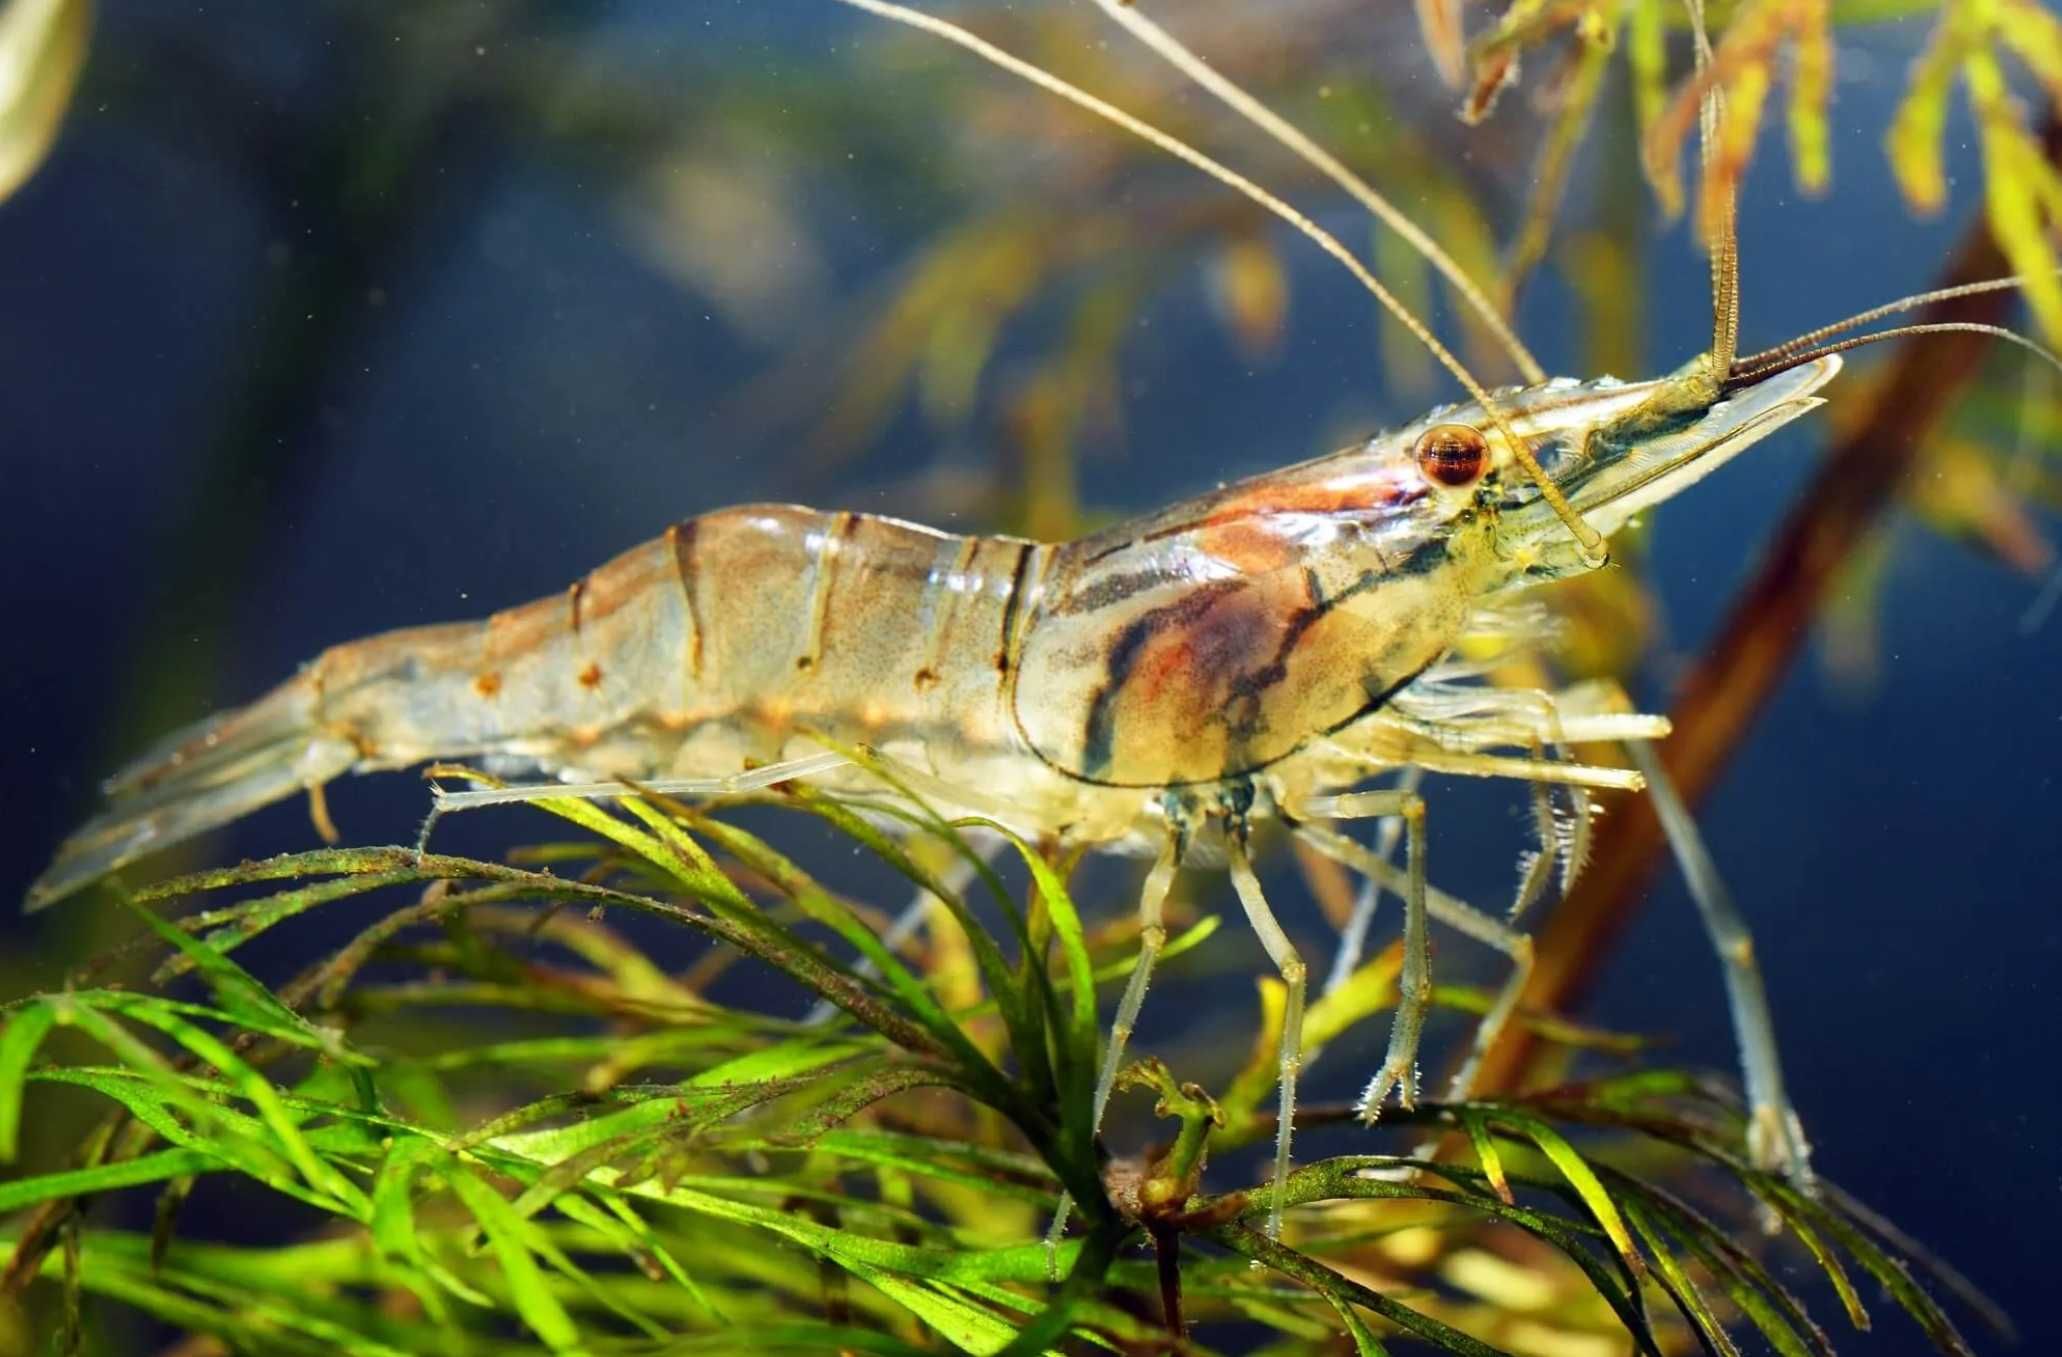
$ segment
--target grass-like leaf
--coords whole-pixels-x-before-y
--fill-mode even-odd
[[[1133,943],[1092,923],[1060,863],[1015,843],[1030,895],[1019,904],[992,871],[975,877],[1004,904],[995,933],[886,828],[970,852],[953,827],[892,785],[854,805],[811,793],[752,797],[821,820],[944,904],[965,944],[918,960],[885,948],[857,909],[718,806],[545,804],[597,836],[595,848],[558,844],[553,859],[587,864],[588,879],[397,849],[329,850],[192,875],[141,894],[152,905],[209,897],[183,921],[140,910],[165,984],[199,983],[200,999],[103,986],[15,1001],[0,1028],[0,1148],[12,1149],[49,1088],[98,1096],[109,1111],[71,1163],[32,1164],[0,1190],[14,1288],[65,1287],[230,1345],[265,1351],[390,1353],[489,1341],[497,1353],[594,1353],[659,1342],[678,1352],[834,1342],[852,1351],[1044,1352],[1059,1346],[1150,1347],[1163,1309],[1199,1336],[1228,1321],[1268,1325],[1288,1352],[1347,1340],[1357,1353],[1386,1353],[1395,1338],[1476,1357],[1500,1351],[1473,1311],[1431,1284],[1438,1262],[1397,1295],[1359,1279],[1398,1265],[1370,1251],[1393,1229],[1428,1224],[1444,1252],[1522,1236],[1567,1315],[1589,1312],[1657,1355],[1673,1313],[1717,1357],[1737,1357],[1715,1297],[1786,1357],[1819,1357],[1831,1344],[1747,1242],[1751,1202],[1781,1215],[1857,1323],[1866,1319],[1846,1266],[1879,1280],[1945,1353],[1966,1351],[1880,1225],[1746,1166],[1735,1112],[1692,1077],[1653,1070],[1513,1101],[1398,1111],[1385,1124],[1454,1133],[1472,1164],[1350,1154],[1305,1164],[1290,1180],[1284,1241],[1251,1229],[1271,1201],[1265,1188],[1206,1193],[1204,1153],[1268,1134],[1243,1072],[1231,1081],[1233,1125],[1205,1092],[1149,1062],[1120,1086],[1151,1086],[1184,1127],[1171,1148],[1103,1170],[1090,1133],[1100,990],[1127,977]],[[419,891],[285,985],[273,986],[232,958],[248,939],[333,905],[396,890]],[[1585,1143],[1601,1130],[1704,1164],[1739,1183],[1739,1237]],[[269,1192],[306,1220],[304,1237],[245,1247],[196,1240],[188,1193]],[[564,906],[633,914],[704,949],[757,958],[792,987],[776,1004],[712,964],[659,963],[655,943]],[[1382,956],[1311,1011],[1314,1044],[1337,1039],[1393,1004],[1394,957]],[[164,1194],[154,1237],[77,1216],[82,1200],[138,1191]],[[1040,1236],[1064,1188],[1084,1204],[1085,1230],[1049,1253]],[[1532,1016],[1545,1039],[1636,1054],[1634,1043]],[[525,1025],[489,1038],[440,1015],[484,1004]],[[1144,1236],[1175,1250],[1170,1272],[1132,1261],[1125,1246]],[[806,1026],[789,1017],[823,997],[855,1021]],[[1356,1123],[1318,1108],[1298,1144]],[[1181,933],[1178,948],[1206,946],[1208,920]],[[67,1030],[106,1052],[83,1064]],[[968,959],[949,986],[937,968]]]

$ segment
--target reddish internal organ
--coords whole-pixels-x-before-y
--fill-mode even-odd
[[[1062,548],[1045,582],[1012,693],[1018,730],[1042,759],[1072,776],[1127,787],[1208,782],[1257,770],[1372,708],[1439,654],[1459,598],[1448,599],[1451,572],[1426,568],[1439,553],[1437,538],[1412,510],[1430,491],[1410,461],[1368,458],[1298,468],[1266,485],[1231,487],[1171,515],[1131,526],[1124,538],[1094,538]]]

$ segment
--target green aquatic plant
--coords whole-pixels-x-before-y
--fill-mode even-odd
[[[1285,1243],[1269,1244],[1246,1223],[1268,1210],[1233,1155],[1267,1136],[1279,991],[1263,985],[1250,1060],[1234,1071],[1188,1051],[1128,1074],[1175,1126],[1163,1146],[1109,1161],[1083,1128],[1099,1039],[1095,994],[1128,971],[1136,943],[1120,911],[1075,908],[1066,865],[1023,852],[1027,897],[982,877],[972,899],[940,888],[941,863],[965,852],[956,831],[903,806],[919,846],[898,847],[847,807],[795,794],[776,800],[822,820],[938,901],[939,927],[914,956],[879,942],[878,912],[842,897],[750,833],[752,809],[555,806],[590,834],[501,864],[391,850],[318,853],[180,879],[139,896],[165,961],[154,989],[88,984],[11,1003],[0,1029],[0,1146],[19,1168],[0,1188],[7,1253],[0,1353],[38,1328],[91,1337],[131,1313],[248,1351],[1179,1349],[1271,1342],[1283,1352],[1414,1341],[1457,1352],[1534,1351],[1595,1334],[1648,1351],[1735,1351],[1727,1331],[1757,1332],[1784,1354],[1829,1347],[1737,1218],[1757,1200],[1820,1265],[1849,1318],[1862,1314],[1849,1267],[1876,1278],[1946,1351],[1961,1341],[1899,1263],[1912,1249],[1835,1193],[1806,1199],[1741,1163],[1737,1119],[1721,1097],[1689,1077],[1657,1070],[1534,1096],[1391,1115],[1378,1145],[1340,1109],[1310,1109],[1292,1210]],[[1006,205],[943,230],[859,358],[880,364],[826,408],[860,440],[910,383],[940,422],[968,419],[1008,328],[1053,296],[1069,319],[1008,400],[1025,488],[1007,520],[1058,535],[1077,526],[1070,472],[1079,432],[1112,405],[1126,321],[1190,246],[1213,264],[1226,330],[1257,354],[1285,324],[1288,270],[1246,210],[1186,194],[1108,194],[1121,168],[1095,137],[1071,135],[1053,157],[1087,162],[1083,196],[1110,204],[1058,233]],[[275,984],[258,980],[245,944],[308,927],[366,895],[391,912],[320,964]],[[1297,75],[1298,119],[1403,145],[1381,175],[1436,157],[1393,126],[1376,82],[1320,84]],[[1494,252],[1488,212],[1449,165],[1426,171],[1426,211],[1475,274]],[[1385,955],[1309,1015],[1313,1042],[1341,1041],[1393,1001],[1395,957]],[[279,1205],[290,1223],[262,1242],[213,1239],[181,1205],[209,1193]],[[1054,1284],[1039,1236],[1063,1188],[1084,1206]],[[1534,1012],[1525,1031],[1563,1050],[1626,1046]],[[1168,949],[1247,957],[1202,918]],[[1025,105],[986,91],[964,97],[976,120],[1026,120]],[[1593,99],[1605,43],[1592,25],[1572,66]],[[1564,158],[1585,132],[1578,99],[1551,124]],[[826,1027],[796,1020],[813,996],[843,1014]],[[1551,224],[1562,207],[1539,190],[1528,221]],[[754,101],[706,97],[710,122]],[[1441,1001],[1478,1012],[1484,996],[1456,989]],[[202,911],[167,921],[157,910],[191,898]]]
[[[1262,1003],[1253,1061],[1213,1096],[1149,1058],[1123,1074],[1175,1127],[1162,1144],[1112,1158],[1092,1133],[1101,987],[1127,974],[1137,937],[1076,904],[1067,864],[1012,841],[1022,898],[969,847],[964,831],[897,790],[855,806],[796,787],[708,807],[626,796],[617,809],[564,798],[538,803],[585,832],[498,863],[392,848],[322,850],[195,874],[142,889],[125,902],[145,928],[125,956],[157,960],[149,984],[127,988],[98,975],[0,1009],[0,1156],[16,1169],[0,1186],[0,1350],[32,1351],[31,1324],[74,1352],[126,1311],[241,1352],[287,1353],[1208,1351],[1266,1343],[1271,1352],[1384,1351],[1399,1340],[1459,1354],[1552,1350],[1555,1335],[1620,1334],[1640,1353],[1738,1352],[1733,1334],[1755,1330],[1781,1354],[1827,1354],[1833,1345],[1763,1255],[1784,1248],[1814,1260],[1854,1325],[1870,1322],[1851,1272],[1869,1275],[1944,1353],[1969,1350],[1910,1270],[1910,1244],[1830,1188],[1812,1196],[1745,1161],[1737,1112],[1721,1092],[1679,1072],[1633,1071],[1519,1098],[1416,1107],[1384,1124],[1408,1152],[1383,1154],[1347,1107],[1311,1108],[1298,1117],[1312,1158],[1288,1180],[1283,1241],[1260,1232],[1271,1192],[1211,1163],[1273,1133],[1264,1104],[1279,1006]],[[751,828],[771,807],[821,824],[933,901],[930,945],[903,953],[882,943],[876,914],[825,885]],[[411,896],[285,983],[267,984],[239,958],[259,940],[396,891]],[[1310,1012],[1312,1043],[1334,1042],[1394,1001],[1395,952],[1376,957]],[[219,1240],[181,1207],[197,1194],[244,1203],[269,1224],[262,1239]],[[1627,1052],[1633,1044],[1530,1013],[1540,1040]],[[1050,1253],[1041,1237],[1064,1189],[1077,1204],[1075,1231]],[[1166,955],[1210,944],[1216,919],[1191,916]],[[1740,1221],[1750,1203],[1791,1238],[1774,1244]],[[1443,990],[1441,1003],[1478,1010],[1485,995]],[[945,879],[955,858],[972,872],[966,895]],[[796,1019],[812,998],[830,1006],[827,1020]]]

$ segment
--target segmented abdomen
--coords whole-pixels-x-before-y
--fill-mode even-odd
[[[809,731],[852,742],[917,749],[945,776],[958,759],[1014,754],[1018,746],[1002,694],[1030,595],[1051,549],[1014,538],[953,536],[883,517],[756,504],[689,519],[590,573],[566,592],[476,622],[398,632],[336,648],[311,667],[323,724],[344,727],[374,765],[404,765],[435,757],[502,755],[585,776],[714,775],[784,756]]]

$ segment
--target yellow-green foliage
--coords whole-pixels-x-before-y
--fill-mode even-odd
[[[1709,239],[1720,225],[1715,215],[1746,174],[1780,71],[1786,88],[1786,121],[1795,183],[1806,194],[1823,193],[1831,179],[1829,120],[1838,22],[1912,17],[1930,8],[1938,11],[1937,28],[1884,139],[1892,171],[1915,213],[1939,212],[1947,202],[1943,130],[1954,88],[1963,85],[1979,130],[1987,211],[2000,245],[2020,276],[2039,325],[2051,342],[2062,343],[2062,286],[2053,239],[2062,225],[2062,178],[2008,82],[2008,57],[2023,66],[2053,105],[2062,104],[2062,22],[2035,0],[1942,0],[1932,7],[1901,2],[1836,5],[1832,0],[1742,0],[1729,7],[1711,6],[1717,40],[1709,67],[1668,87],[1667,31],[1683,26],[1685,7],[1676,0],[1513,0],[1497,22],[1473,44],[1473,84],[1462,113],[1479,119],[1518,75],[1519,55],[1569,33],[1582,52],[1563,84],[1563,119],[1547,140],[1536,203],[1511,259],[1520,272],[1538,258],[1543,233],[1552,220],[1571,119],[1578,132],[1597,84],[1586,69],[1622,30],[1647,173],[1658,199],[1672,216],[1683,206],[1680,163],[1708,91],[1722,97],[1724,118],[1701,184],[1701,226]]]
[[[84,64],[92,10],[87,0],[12,0],[0,4],[0,202],[12,195],[44,161],[55,142]]]
[[[1916,212],[1937,212],[1945,205],[1944,126],[1953,89],[1962,83],[1979,131],[1988,214],[2000,246],[2024,281],[2026,295],[2046,337],[2062,344],[2062,280],[2058,280],[2055,232],[2062,227],[2062,178],[2008,85],[2003,57],[2015,56],[2043,87],[2052,109],[2062,105],[2062,23],[2034,0],[1946,0],[1929,48],[1915,65],[1907,94],[1885,136],[1885,147],[1907,201]]]
[[[1631,1342],[1637,1352],[1736,1351],[1725,1327],[1754,1328],[1777,1352],[1829,1352],[1813,1320],[1755,1256],[1652,1179],[1698,1165],[1733,1183],[1737,1224],[1757,1202],[1828,1275],[1855,1325],[1869,1322],[1844,1267],[1866,1270],[1947,1354],[1968,1351],[1944,1314],[1914,1283],[1887,1228],[1747,1164],[1736,1109],[1692,1077],[1649,1071],[1530,1097],[1398,1110],[1382,1134],[1406,1147],[1449,1135],[1437,1161],[1389,1153],[1347,1108],[1306,1108],[1282,1241],[1261,1234],[1273,1189],[1213,1170],[1208,1157],[1273,1134],[1264,1103],[1281,1005],[1263,1003],[1254,1062],[1216,1099],[1149,1058],[1120,1081],[1180,1124],[1166,1145],[1097,1145],[1090,1119],[1101,1047],[1097,993],[1126,977],[1137,941],[1123,910],[1078,911],[1061,863],[1016,844],[1028,883],[1020,897],[981,866],[971,895],[952,889],[928,863],[972,853],[959,830],[886,782],[866,811],[798,789],[752,800],[813,816],[937,902],[931,946],[891,953],[856,907],[737,822],[740,805],[539,803],[593,836],[529,852],[522,867],[386,848],[327,850],[196,875],[141,891],[133,960],[160,959],[154,979],[134,988],[82,982],[0,1006],[0,1164],[27,1158],[1,1189],[0,1341],[32,1319],[75,1346],[123,1310],[240,1351],[322,1354],[862,1351],[876,1353],[1193,1349],[1220,1322],[1266,1327],[1277,1353],[1381,1352],[1393,1336],[1468,1356]],[[397,890],[404,898],[347,944],[275,989],[238,959],[250,942],[311,915]],[[1312,1044],[1340,1040],[1394,1005],[1393,949],[1311,1009]],[[263,1200],[271,1237],[224,1245],[179,1206],[198,1185],[215,1201]],[[75,1208],[138,1191],[158,1196],[154,1234]],[[1040,1236],[1066,1187],[1081,1227],[1049,1256]],[[1528,1014],[1542,1040],[1629,1051],[1624,1044]],[[1195,953],[1213,932],[1210,919],[1181,928],[1166,957]],[[725,961],[761,967],[757,985],[716,984]],[[1437,1002],[1479,1013],[1488,995],[1442,989]],[[37,1118],[64,1118],[69,1134],[23,1136]],[[797,1021],[811,999],[829,1001],[829,1022]],[[192,897],[205,906],[178,919],[158,911]]]

